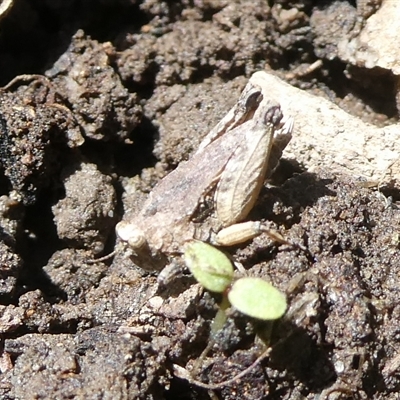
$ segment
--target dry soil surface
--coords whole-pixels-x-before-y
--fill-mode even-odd
[[[249,219],[269,221],[288,241],[302,246],[277,244],[264,234],[244,245],[227,250],[234,260],[241,263],[249,275],[265,278],[286,294],[289,307],[286,315],[274,324],[263,324],[231,310],[226,325],[213,339],[213,347],[203,358],[199,357],[211,341],[210,328],[221,298],[202,289],[186,270],[161,284],[150,261],[136,266],[125,251],[103,262],[92,262],[115,248],[115,224],[129,213],[135,214],[158,181],[191,155],[206,134],[234,104],[252,73],[264,69],[302,90],[322,97],[368,124],[384,127],[397,121],[397,75],[385,66],[366,65],[345,51],[345,43],[353,44],[382,6],[381,1],[212,0],[186,1],[84,0],[16,0],[0,10],[0,158],[1,164],[0,187],[0,330],[1,334],[0,399],[233,399],[397,399],[400,388],[400,220],[398,183],[395,178],[380,185],[349,174],[339,174],[328,166],[309,168],[305,151],[284,156],[271,184],[265,185]],[[269,354],[239,379],[233,378],[252,364],[266,348],[259,336],[268,329]],[[189,381],[177,375],[174,364],[190,371]],[[328,150],[341,156],[341,146]],[[308,135],[295,127],[294,136]],[[304,109],[305,116],[318,110]],[[371,159],[379,159],[379,151]]]

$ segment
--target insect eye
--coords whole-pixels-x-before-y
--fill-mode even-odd
[[[261,91],[257,90],[256,90],[247,97],[245,106],[247,110],[254,109],[255,109],[261,101],[262,99],[262,95]]]
[[[276,105],[269,108],[265,115],[265,124],[269,124],[278,125],[281,120],[283,116],[280,106]]]

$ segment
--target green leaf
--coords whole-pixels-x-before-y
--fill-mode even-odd
[[[250,277],[246,277],[238,280],[233,284],[231,289],[228,294],[228,298],[231,304],[239,311],[251,317],[263,320],[274,320],[282,317],[286,310],[287,306],[285,295],[269,283],[260,278]]]
[[[225,254],[210,245],[200,241],[190,241],[186,246],[184,256],[185,263],[197,281],[207,289],[213,292],[222,292],[231,284],[233,277],[233,267],[231,262]]]

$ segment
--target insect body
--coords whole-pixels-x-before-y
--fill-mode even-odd
[[[121,221],[116,228],[117,234],[122,241],[126,242],[138,257],[146,258],[155,267],[157,260],[164,260],[167,255],[181,252],[183,244],[188,240],[195,238],[210,241],[216,244],[228,245],[236,240],[227,240],[235,230],[235,224],[244,220],[254,205],[266,177],[276,167],[283,149],[290,139],[293,125],[291,119],[282,124],[282,114],[279,104],[267,98],[264,88],[257,83],[256,73],[245,88],[236,104],[222,121],[205,137],[198,150],[188,161],[180,163],[178,167],[159,182],[153,189],[139,214],[130,221]],[[196,217],[200,205],[208,197],[208,216],[199,221]],[[229,229],[228,235],[218,235],[220,230]],[[242,239],[252,237],[250,233]]]

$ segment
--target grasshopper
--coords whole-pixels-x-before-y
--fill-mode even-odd
[[[243,222],[254,205],[266,178],[270,175],[277,165],[284,149],[290,140],[293,127],[293,120],[289,118],[285,120],[278,103],[268,98],[267,89],[263,83],[263,72],[258,72],[253,75],[241,94],[237,103],[203,140],[195,154],[187,162],[181,162],[177,168],[166,176],[154,187],[140,212],[131,220],[118,223],[116,229],[117,236],[129,246],[134,256],[141,260],[139,265],[146,269],[156,270],[165,265],[170,255],[182,253],[184,243],[194,238],[225,246],[240,243],[254,237],[263,230],[259,222]]]

